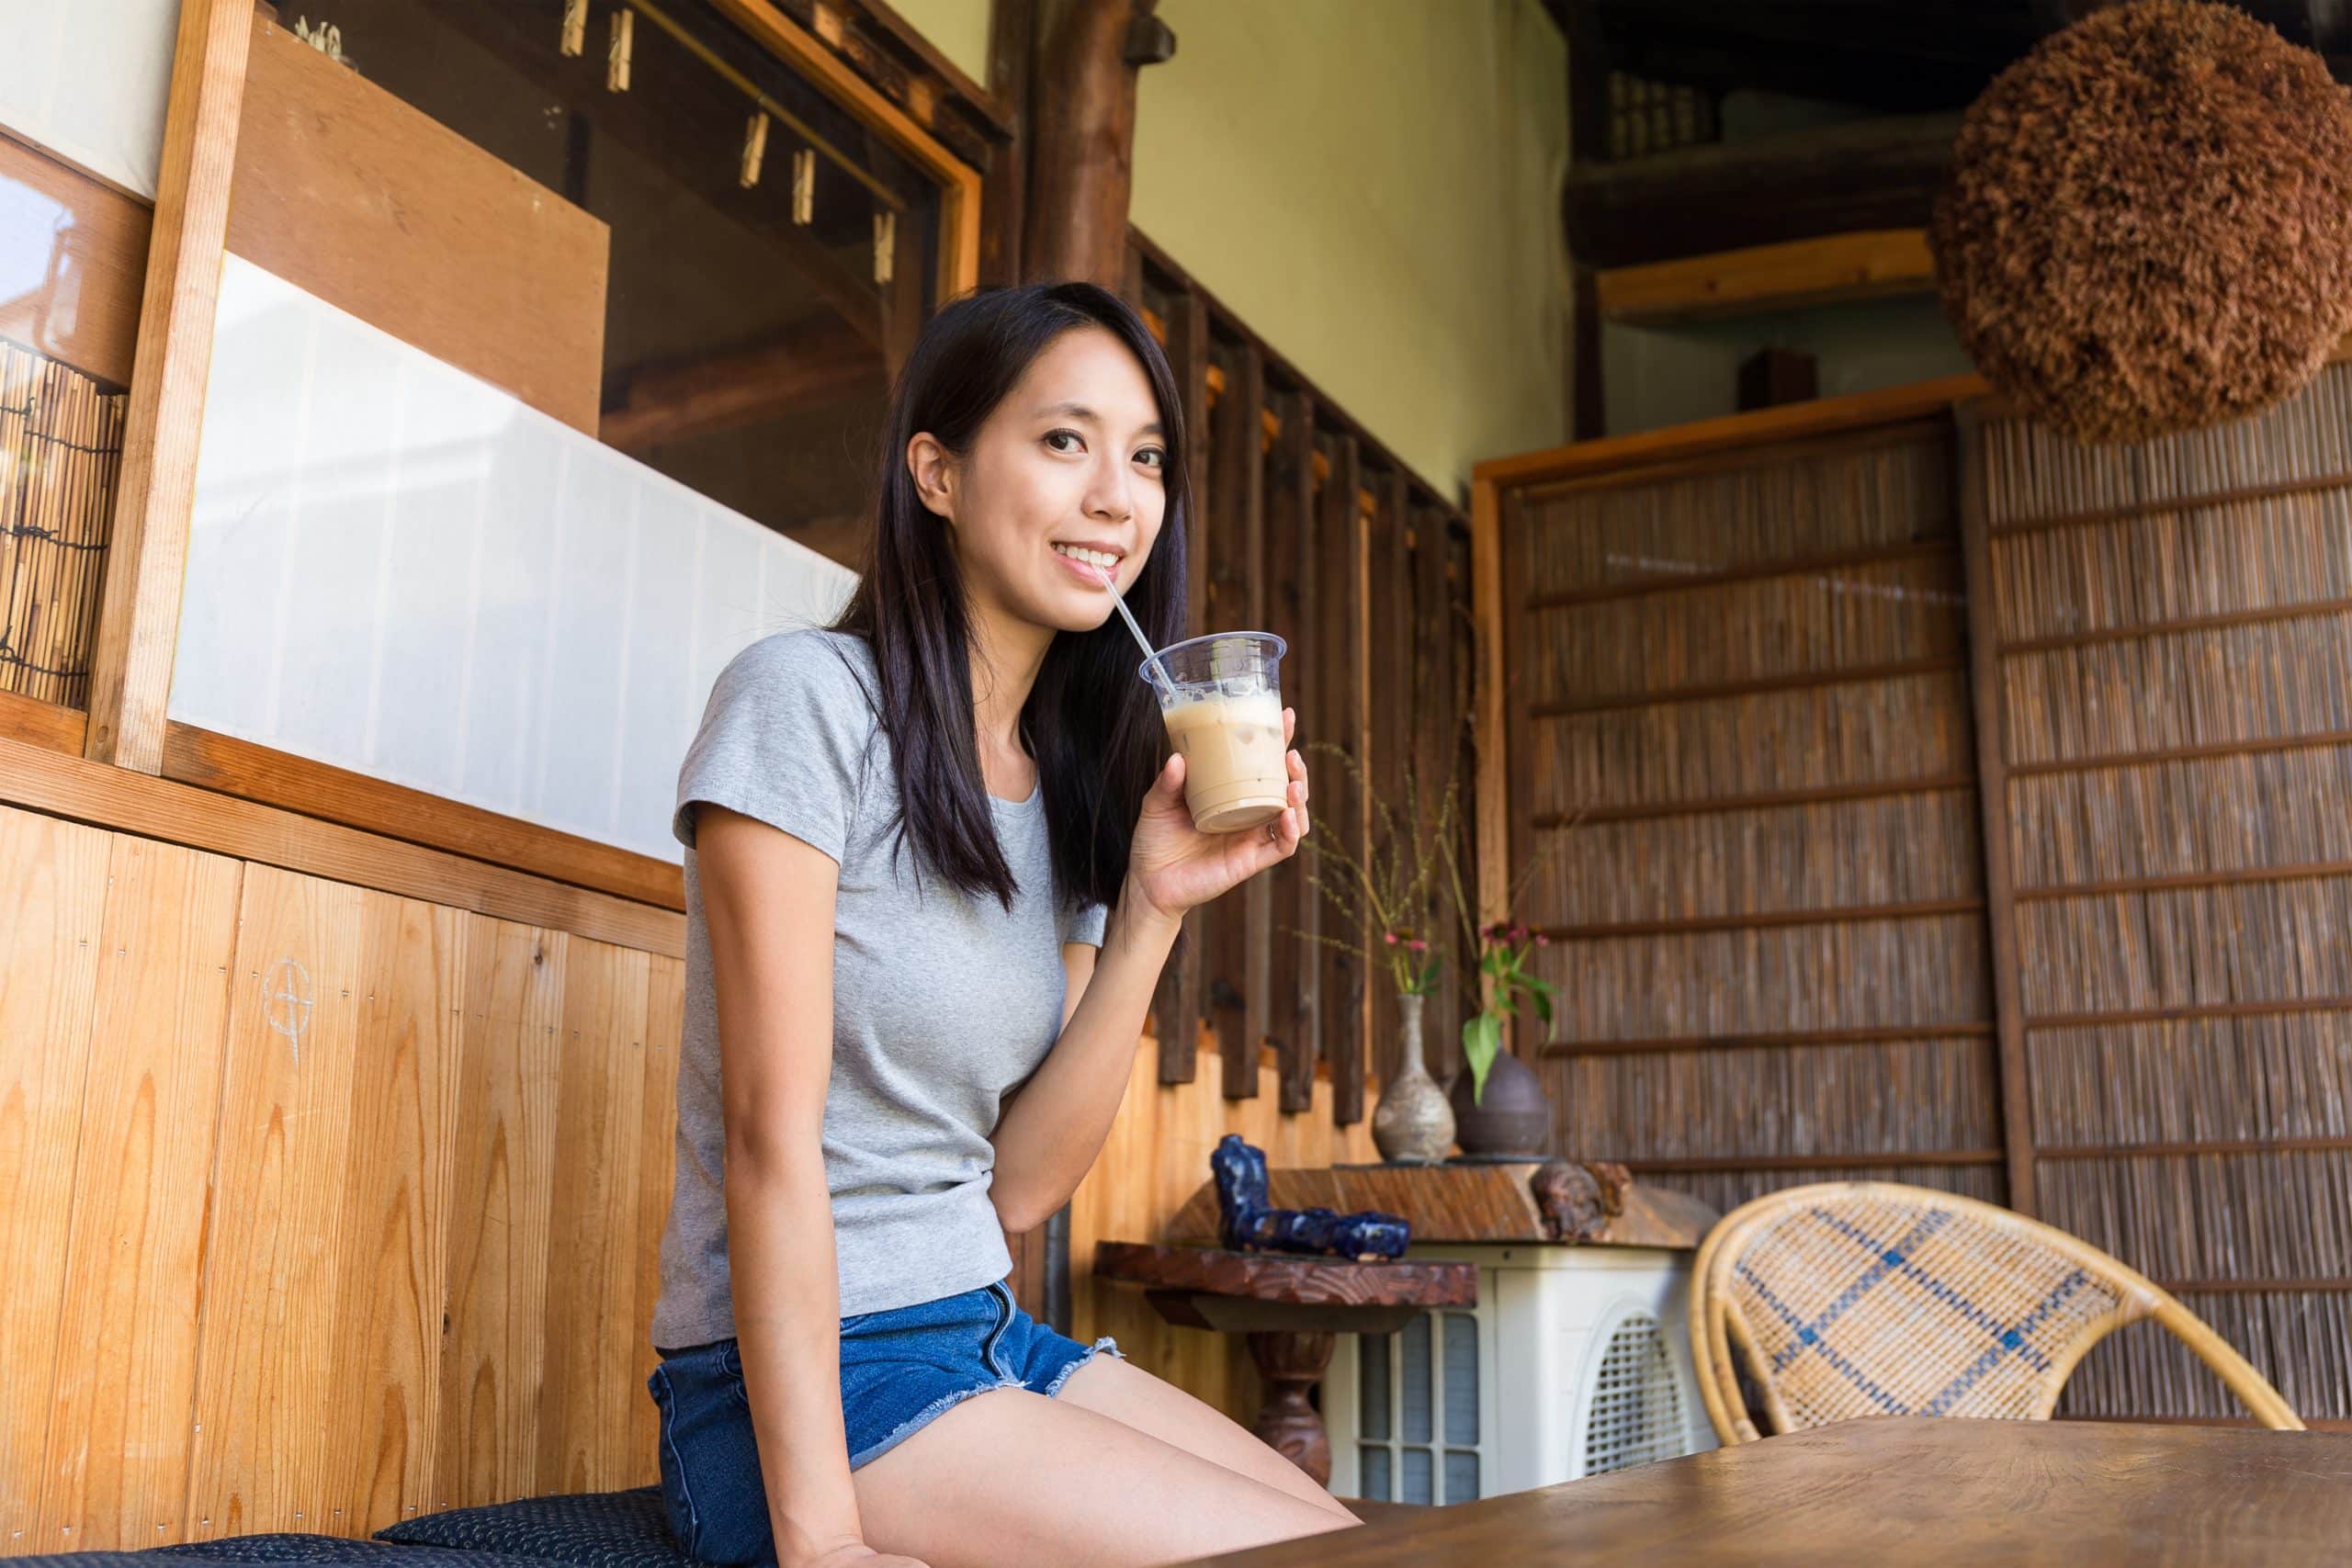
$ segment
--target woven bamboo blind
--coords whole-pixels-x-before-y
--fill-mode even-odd
[[[1950,423],[1939,419],[1821,442],[1521,490],[1504,502],[1505,583],[1520,602],[1512,639],[1516,837],[1539,863],[1521,916],[1553,934],[1544,964],[1564,990],[1564,1014],[1544,1060],[1563,1150],[1616,1159],[1725,1207],[1781,1186],[1849,1175],[1910,1181],[1997,1200],[2004,1196]]]
[[[73,707],[86,706],[90,660],[120,456],[126,396],[14,342],[0,338],[0,689]]]
[[[1978,616],[1996,644],[2023,1032],[2039,1213],[2166,1283],[2268,1376],[2306,1420],[2352,1418],[2352,367],[2338,366],[2285,407],[2226,429],[2111,452],[2081,448],[2011,418],[1966,425],[1964,455],[1982,497],[1992,592]],[[2095,1350],[2069,1387],[2062,1413],[2171,1416],[2233,1415],[2220,1385],[2163,1337],[2129,1332]]]

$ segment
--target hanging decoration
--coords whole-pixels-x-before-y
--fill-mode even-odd
[[[739,178],[741,186],[748,189],[756,186],[761,176],[770,120],[764,112],[755,111],[749,118]]]
[[[1944,310],[1983,374],[2033,415],[2088,443],[2133,442],[2244,418],[2305,387],[2352,325],[2352,104],[2321,59],[2232,6],[2195,0],[2142,0],[2096,12],[2043,42],[1996,79],[1965,115],[1929,233]]]
[[[877,287],[888,287],[893,280],[895,250],[896,213],[887,210],[874,214],[874,277]]]
[[[793,154],[792,196],[792,221],[796,226],[808,226],[812,222],[817,156],[814,149],[802,149]]]
[[[584,53],[588,15],[588,0],[566,0],[561,27],[560,51],[563,57],[579,57]]]
[[[630,85],[631,56],[633,48],[634,13],[626,6],[614,12],[607,62],[607,89],[616,93],[628,91]]]

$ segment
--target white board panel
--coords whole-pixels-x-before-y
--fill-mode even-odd
[[[115,185],[153,199],[156,192],[171,64],[180,9],[175,0],[0,0],[0,128]]]
[[[771,632],[828,621],[854,585],[853,573],[232,254],[224,265],[170,714],[174,719],[654,856],[679,858],[666,827],[677,769],[717,672],[741,647]]]

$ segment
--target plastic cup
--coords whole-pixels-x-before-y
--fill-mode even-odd
[[[1163,687],[1148,660],[1137,671],[1158,694],[1171,746],[1186,759],[1185,802],[1196,826],[1202,832],[1228,833],[1261,826],[1279,816],[1287,806],[1288,779],[1278,668],[1287,647],[1283,637],[1265,632],[1230,632],[1194,637],[1159,650],[1156,662],[1170,682]]]

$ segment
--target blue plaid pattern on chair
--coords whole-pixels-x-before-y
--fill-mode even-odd
[[[1709,1236],[1698,1258],[1690,1320],[1702,1393],[1724,1441],[1752,1440],[1758,1435],[1740,1400],[1731,1348],[1736,1342],[1778,1431],[1790,1431],[1866,1416],[1900,1415],[2037,1419],[2049,1417],[2070,1371],[2092,1345],[2118,1326],[2153,1316],[2206,1361],[2267,1426],[2301,1427],[2274,1388],[2169,1295],[2101,1251],[2007,1210],[1947,1193],[1893,1184],[1860,1182],[1802,1187],[1760,1198],[1728,1215]]]

